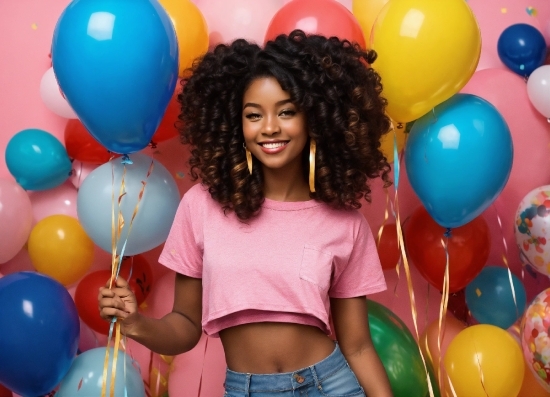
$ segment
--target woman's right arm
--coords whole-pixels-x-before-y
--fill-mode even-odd
[[[177,274],[175,282],[175,293],[173,311],[159,319],[148,317],[138,312],[136,299],[125,280],[119,277],[114,288],[110,289],[106,287],[100,289],[99,298],[99,306],[101,317],[109,321],[116,315],[121,325],[121,330],[123,334],[157,353],[165,355],[176,355],[191,350],[198,342],[202,333],[201,319],[202,313],[202,280]]]

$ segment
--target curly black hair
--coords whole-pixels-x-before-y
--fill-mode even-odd
[[[248,172],[242,127],[242,103],[244,92],[255,79],[262,77],[274,77],[300,111],[304,112],[309,135],[317,142],[315,184],[316,191],[310,197],[342,209],[360,208],[360,198],[370,201],[369,179],[381,177],[388,187],[391,183],[389,176],[390,166],[380,148],[380,137],[390,130],[390,120],[385,113],[387,102],[381,95],[382,89],[380,76],[369,66],[376,60],[376,52],[362,50],[358,44],[332,37],[328,38],[318,35],[307,35],[298,29],[287,35],[281,35],[261,48],[240,38],[228,45],[222,44],[195,61],[187,76],[182,79],[182,93],[177,96],[182,108],[179,126],[182,143],[191,145],[190,167],[192,180],[200,178],[207,187],[213,199],[221,203],[224,209],[234,211],[240,220],[249,219],[258,212],[263,202],[263,175],[259,164],[255,164],[252,176]],[[308,160],[305,146],[304,161]]]

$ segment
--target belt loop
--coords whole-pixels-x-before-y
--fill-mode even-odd
[[[250,392],[251,374],[249,373],[246,374],[245,389],[245,393],[246,397],[248,397],[250,396]]]
[[[314,377],[315,384],[317,388],[317,389],[321,390],[322,388],[322,386],[321,385],[315,369],[315,366],[313,365],[309,367],[312,373],[313,379]]]

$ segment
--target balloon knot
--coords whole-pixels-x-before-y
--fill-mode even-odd
[[[127,154],[125,154],[122,156],[121,163],[126,165],[129,164],[133,164],[133,162]]]
[[[444,235],[446,238],[450,238],[451,236],[451,228],[446,228],[446,232],[445,230]]]
[[[152,149],[156,149],[157,147],[157,143],[153,141],[152,142],[151,140],[150,145]]]

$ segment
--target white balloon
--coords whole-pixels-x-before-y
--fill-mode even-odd
[[[533,71],[529,77],[527,83],[527,91],[529,99],[533,106],[543,115],[547,118],[550,118],[550,65],[543,65]]]
[[[62,117],[69,119],[76,119],[78,117],[72,108],[62,94],[54,74],[53,66],[46,71],[41,80],[40,87],[40,91],[41,99],[49,110]]]

